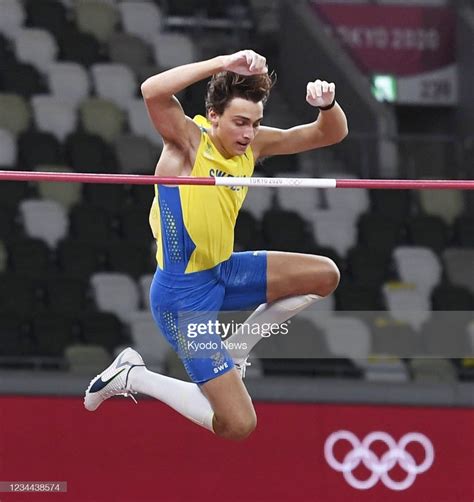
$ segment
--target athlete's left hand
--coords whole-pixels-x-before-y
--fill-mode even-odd
[[[309,82],[307,85],[307,89],[306,100],[311,106],[318,107],[324,107],[329,105],[333,102],[335,95],[335,84],[332,82],[329,83],[318,79],[313,82]]]

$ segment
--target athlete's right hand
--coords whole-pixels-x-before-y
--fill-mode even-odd
[[[236,53],[229,55],[223,57],[223,64],[224,70],[229,71],[246,76],[268,73],[268,68],[266,64],[266,58],[251,50],[243,50]]]

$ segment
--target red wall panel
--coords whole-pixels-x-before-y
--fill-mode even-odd
[[[46,494],[0,493],[0,502],[21,501],[134,502],[143,501],[233,501],[396,502],[471,502],[474,498],[473,466],[474,462],[473,409],[464,409],[256,403],[259,426],[250,439],[242,443],[226,442],[197,427],[156,401],[142,400],[135,406],[131,400],[113,399],[94,413],[86,412],[79,398],[42,398],[0,397],[0,481],[68,481],[68,493]],[[427,471],[416,475],[412,485],[406,490],[396,491],[387,487],[378,477],[372,489],[359,490],[349,485],[342,473],[331,468],[324,456],[324,446],[329,436],[340,430],[350,431],[360,442],[374,431],[386,432],[393,439],[392,450],[409,470],[423,462],[426,453],[420,444],[412,443],[403,450],[396,450],[395,446],[407,433],[418,432],[425,436],[433,446],[434,460]],[[397,483],[408,475],[397,462],[380,461],[389,448],[379,441],[368,446],[370,451],[358,450],[367,461],[369,468],[355,462],[346,464],[357,479],[366,479],[378,470],[387,472]],[[347,441],[337,441],[333,451],[338,462],[354,450]]]

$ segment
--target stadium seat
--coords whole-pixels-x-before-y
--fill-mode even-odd
[[[128,319],[130,314],[139,309],[139,293],[137,285],[128,275],[119,273],[107,272],[93,274],[90,280],[95,301],[98,308],[103,312],[113,313],[125,323]]]
[[[56,137],[50,133],[46,132],[29,131],[22,134],[18,137],[18,143],[19,157],[18,161],[19,169],[24,170],[34,170],[37,166],[46,164],[51,165],[62,165],[63,161],[60,144]]]
[[[139,279],[139,286],[141,299],[141,303],[143,304],[146,309],[150,309],[150,290],[153,279],[153,274],[146,274]]]
[[[27,25],[37,28],[41,28],[51,33],[57,39],[67,30],[70,28],[67,11],[64,5],[56,0],[42,0],[39,2],[36,0],[27,0],[25,4],[27,15]]]
[[[390,275],[390,256],[364,246],[358,246],[350,250],[347,256],[347,270],[354,283],[374,288],[378,288]]]
[[[413,328],[410,323],[388,317],[388,315],[381,313],[374,321],[372,325],[373,354],[380,355],[395,356],[401,358],[409,358],[419,356],[423,351],[422,341],[421,337]]]
[[[82,280],[89,277],[93,273],[104,268],[105,262],[105,252],[101,249],[100,244],[92,243],[89,241],[79,241],[74,239],[68,238],[59,243],[56,254],[59,267],[64,277],[73,279]]]
[[[33,335],[36,343],[36,351],[38,355],[45,357],[51,357],[62,358],[66,347],[74,341],[74,329],[75,321],[71,318],[61,313],[57,314],[53,314],[50,312],[35,315],[32,324]]]
[[[5,205],[2,200],[0,203],[0,239],[5,242],[11,240],[12,236],[17,235],[21,232],[19,226],[17,219],[16,206],[15,208]]]
[[[34,113],[35,122],[37,127],[40,131],[52,133],[59,141],[63,142],[67,136],[73,132],[76,128],[77,116],[75,106],[71,103],[64,99],[55,97],[48,95],[39,95],[33,97],[31,101]]]
[[[52,200],[58,203],[67,211],[81,200],[82,185],[78,183],[53,183],[44,181],[42,182],[37,182],[37,191],[40,197],[45,199]],[[46,172],[71,172],[70,168],[64,166],[42,165],[38,165],[36,170]]]
[[[52,268],[51,263],[51,252],[47,245],[43,240],[35,238],[20,237],[8,243],[8,251],[11,270],[26,277],[34,279],[38,279],[43,277],[50,273]]]
[[[410,379],[408,369],[403,360],[393,356],[377,355],[372,355],[365,361],[361,361],[360,363],[364,368],[365,373],[364,376],[366,381],[381,383],[384,382],[408,382]]]
[[[157,65],[162,69],[167,69],[194,62],[199,58],[191,38],[185,34],[177,33],[162,32],[154,36],[153,43],[154,57]]]
[[[399,246],[393,252],[393,257],[400,280],[407,283],[414,283],[418,289],[429,296],[434,287],[441,282],[442,267],[439,260],[432,250],[422,247]]]
[[[458,190],[420,190],[418,194],[421,209],[422,209],[425,214],[442,218],[447,225],[451,225],[455,220],[463,211],[465,206],[462,192]]]
[[[132,132],[136,135],[145,137],[161,150],[163,146],[163,142],[161,137],[152,124],[147,112],[146,107],[142,99],[138,98],[132,100],[127,104],[129,125]]]
[[[11,43],[5,36],[0,33],[0,89],[2,89],[3,84],[2,79],[3,75],[8,67],[13,64],[17,63],[16,57],[14,51],[14,49]]]
[[[111,101],[118,107],[125,110],[129,101],[136,95],[138,88],[134,75],[130,69],[122,64],[112,63],[104,63],[100,64],[93,64],[90,70],[97,96]]]
[[[0,108],[2,112],[0,115],[0,128],[10,131],[12,134],[17,135],[25,131],[30,127],[31,121],[31,111],[27,102],[22,96],[14,94],[2,93],[0,96]]]
[[[468,347],[470,351],[471,355],[474,354],[474,321],[472,321],[468,324],[467,329],[467,339]]]
[[[430,317],[430,305],[427,291],[417,288],[413,283],[391,282],[383,285],[383,292],[386,304],[391,315],[394,319],[408,324],[418,331],[422,325]]]
[[[3,208],[7,208],[15,213],[18,205],[20,201],[26,198],[31,197],[35,195],[34,189],[24,182],[20,181],[10,181],[7,183],[0,183],[0,204]],[[13,223],[13,218],[11,222]]]
[[[326,189],[326,196],[329,209],[342,214],[347,218],[350,218],[356,221],[358,217],[369,209],[369,198],[368,191],[364,189],[348,189],[342,190]]]
[[[271,188],[252,188],[248,190],[243,206],[243,209],[250,212],[257,220],[261,220],[265,212],[271,209],[273,200],[274,192]]]
[[[340,357],[350,359],[355,362],[359,359],[366,359],[372,351],[372,345],[370,329],[364,321],[355,317],[327,317],[321,325],[323,329],[325,338],[326,344],[330,353],[334,357]]]
[[[19,214],[21,215],[23,227],[26,233],[29,237],[41,239],[51,248],[55,248],[60,240],[64,238],[68,232],[68,220],[65,209],[61,205],[54,201],[35,199],[28,199],[21,202],[19,209]]]
[[[316,199],[314,190],[303,190],[296,188],[289,188],[283,187],[281,188],[277,188],[277,195],[279,204],[282,209],[295,211],[299,213],[301,217],[308,220],[313,218],[313,213],[316,208]],[[256,192],[260,193],[260,188],[255,188]],[[279,176],[285,176],[284,173],[279,173]]]
[[[108,351],[103,346],[88,344],[72,344],[65,348],[64,355],[68,368],[71,373],[90,376],[91,375],[99,373],[112,362],[111,357]]]
[[[42,94],[47,92],[47,85],[45,80],[38,70],[31,64],[18,62],[9,65],[8,72],[4,73],[3,78],[3,88],[5,92],[17,94],[25,98],[29,98],[36,94]]]
[[[58,47],[54,38],[48,31],[37,28],[24,28],[16,33],[14,41],[17,59],[22,62],[33,65],[38,71],[46,73],[49,67],[57,57],[58,53]]]
[[[28,316],[42,310],[44,306],[39,295],[38,281],[36,278],[28,277],[23,274],[18,274],[15,270],[10,270],[0,275],[0,279],[2,286],[0,289],[0,310],[1,314],[0,318],[5,315],[14,314],[24,315],[23,319],[26,321]]]
[[[83,202],[74,206],[70,212],[70,235],[78,240],[101,243],[108,239],[112,236],[111,216],[103,210],[105,209],[92,206],[85,202]]]
[[[111,270],[120,273],[127,274],[133,278],[136,279],[145,274],[151,272],[150,262],[151,262],[149,250],[145,242],[139,241],[130,241],[132,242],[122,241],[114,242],[112,241],[108,247],[108,263]]]
[[[127,194],[126,189],[123,185],[117,184],[87,184],[83,190],[84,205],[93,208],[101,210],[110,216],[115,215],[123,210]]]
[[[474,295],[469,290],[464,287],[452,285],[448,283],[442,283],[435,288],[432,293],[431,298],[433,310],[446,311],[470,311],[474,310]]]
[[[7,270],[8,264],[8,252],[6,244],[3,240],[0,240],[0,274],[4,274]],[[3,225],[3,216],[4,215],[0,216],[0,226]],[[1,208],[0,210],[3,214],[3,208]],[[3,233],[3,229],[2,227],[2,231]]]
[[[115,150],[119,168],[119,172],[126,173],[153,174],[159,157],[160,150],[145,137],[132,134],[126,134],[118,137],[115,142]]]
[[[312,237],[312,233],[309,229],[308,223],[301,218],[296,212],[277,210],[271,210],[266,212],[263,218],[262,225],[262,231],[265,243],[267,248],[273,250],[300,252],[313,252],[315,249],[315,244]]]
[[[14,135],[9,131],[5,129],[0,129],[0,168],[4,169],[8,167],[16,166],[17,162],[17,146]]]
[[[473,317],[471,313],[459,312],[434,312],[432,318],[424,323],[421,330],[421,334],[424,352],[430,357],[453,358],[461,358],[469,356],[468,329],[468,323]]]
[[[65,31],[59,42],[60,52],[59,60],[78,63],[86,67],[90,67],[92,64],[102,62],[106,59],[102,51],[101,46],[95,37],[89,34],[80,32],[75,29]]]
[[[14,39],[18,31],[20,30],[24,23],[26,18],[26,14],[22,2],[19,0],[0,0],[0,11],[2,15],[0,17],[0,32],[10,39]]]
[[[81,101],[85,100],[89,96],[90,88],[90,83],[88,74],[80,64],[71,62],[55,62],[49,67],[48,74],[49,87],[52,94],[55,98],[66,100],[72,105],[77,107]]]
[[[474,248],[449,248],[444,251],[443,256],[447,278],[454,285],[464,287],[474,294]]]
[[[97,98],[90,98],[83,101],[80,107],[80,114],[81,124],[86,132],[97,135],[110,144],[122,133],[125,123],[125,118],[123,113],[115,104],[110,101]]]
[[[288,333],[281,332],[273,334],[269,337],[260,341],[255,348],[255,354],[262,360],[267,358],[288,360],[292,359],[296,360],[300,359],[315,359],[324,358],[332,355],[327,344],[323,330],[309,319],[297,316],[287,325]]]
[[[149,44],[154,37],[161,29],[162,17],[161,9],[154,3],[142,1],[122,1],[119,6],[122,24],[125,32],[139,37]]]
[[[206,11],[206,3],[201,0],[182,0],[178,3],[174,2],[166,2],[166,12],[165,10],[167,16],[176,16],[191,17],[195,15],[199,12],[202,14],[202,10]],[[215,0],[212,4],[216,4]]]
[[[112,62],[122,64],[127,66],[133,70],[137,76],[141,68],[151,64],[151,49],[140,37],[127,33],[114,33],[109,40],[109,54]]]
[[[329,351],[323,330],[308,319],[297,317],[291,320],[288,334],[277,333],[257,344],[252,354],[258,356],[264,375],[276,375],[283,376],[287,375],[314,376],[327,372],[328,357],[333,357]],[[254,362],[254,356],[250,361]]]
[[[49,277],[44,283],[44,289],[49,311],[57,313],[62,313],[78,317],[88,306],[87,294],[88,290],[88,284],[83,280],[77,279],[65,278],[61,275]]]
[[[373,285],[369,285],[365,282],[359,282],[351,281],[347,278],[344,278],[341,282],[336,290],[335,294],[338,306],[338,310],[343,311],[376,311],[385,309],[380,287],[375,282]]]
[[[0,354],[4,357],[22,357],[34,353],[34,348],[33,341],[29,336],[27,331],[24,317],[22,315],[13,313],[3,314],[0,317]]]
[[[357,239],[357,232],[355,223],[353,219],[349,218],[342,212],[330,209],[328,210],[318,210],[314,211],[307,216],[313,219],[313,227],[316,240],[320,245],[327,246],[334,248],[341,257],[346,256],[347,252],[353,247]]]
[[[171,350],[171,346],[161,334],[150,312],[148,311],[136,311],[130,315],[129,322],[131,337],[134,349],[138,351],[145,360],[148,370],[162,372],[165,370],[167,356]]]
[[[258,250],[264,247],[259,223],[251,213],[242,209],[239,213],[235,227],[234,236],[234,250],[237,251]]]
[[[358,242],[366,248],[381,254],[387,254],[391,252],[393,248],[404,240],[403,228],[402,223],[389,217],[376,213],[365,213],[360,216],[357,224],[358,228]]]
[[[371,212],[392,220],[402,223],[408,220],[411,213],[411,206],[412,204],[410,190],[370,190]]]
[[[110,352],[113,352],[114,348],[129,341],[124,332],[124,327],[117,316],[111,313],[103,312],[95,312],[84,315],[81,320],[82,330],[82,339],[87,344],[93,344],[101,346]]]
[[[455,243],[463,247],[474,247],[474,217],[469,214],[465,213],[458,218],[457,218],[453,226],[454,239]]]
[[[410,218],[407,224],[409,241],[415,246],[426,247],[431,249],[437,253],[441,252],[447,244],[448,240],[448,229],[446,223],[438,216],[418,215]]]
[[[414,359],[409,362],[410,369],[413,376],[413,381],[417,383],[453,383],[457,380],[456,371],[452,363],[445,359],[422,358],[420,359]]]
[[[119,21],[119,13],[115,5],[96,0],[76,0],[75,5],[75,18],[78,29],[82,32],[93,35],[99,42],[107,42],[114,32]]]
[[[2,315],[0,318],[0,353],[3,357],[8,356],[20,356],[23,352],[20,340],[21,334],[20,327],[21,321],[19,317],[12,314],[8,315]]]
[[[75,171],[82,172],[105,173],[117,172],[117,164],[113,149],[100,137],[94,134],[90,134],[85,132],[77,132],[70,135],[65,142],[65,159],[67,163]]]
[[[126,241],[139,245],[145,244],[153,239],[153,237],[148,219],[148,212],[144,212],[143,209],[132,207],[122,212],[120,219],[120,226],[122,238]]]
[[[136,209],[143,212],[143,214],[149,214],[150,208],[155,195],[155,191],[153,186],[147,185],[132,185],[130,193],[130,202],[133,206],[135,210]]]

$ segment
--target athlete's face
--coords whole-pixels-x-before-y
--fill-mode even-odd
[[[263,102],[256,103],[242,98],[236,97],[231,100],[223,113],[219,116],[213,109],[209,113],[209,119],[212,125],[212,133],[217,146],[221,148],[226,156],[230,157],[238,155],[243,155],[258,133],[260,123],[263,117]]]

